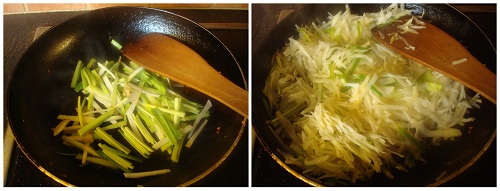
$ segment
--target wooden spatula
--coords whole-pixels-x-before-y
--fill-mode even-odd
[[[182,43],[166,35],[153,33],[143,36],[135,43],[126,45],[121,49],[125,56],[131,60],[147,69],[169,78],[179,83],[183,84],[199,91],[219,101],[243,116],[248,117],[248,92],[233,83],[222,75],[211,66],[199,55],[193,50]]]
[[[416,30],[418,34],[408,33],[401,34],[401,30],[397,26],[407,22],[412,16],[406,16],[399,19],[404,22],[394,22],[388,25],[374,27],[371,31],[375,38],[407,57],[414,60],[459,82],[465,86],[478,93],[495,104],[496,104],[496,75],[476,59],[467,49],[451,36],[437,27],[424,20],[425,28]],[[401,37],[398,41],[393,37],[395,33]]]

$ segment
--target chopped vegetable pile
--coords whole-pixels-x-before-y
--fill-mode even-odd
[[[296,27],[299,36],[297,39],[289,38],[289,43],[281,50],[277,52],[273,60],[274,67],[269,75],[263,91],[267,97],[275,118],[269,121],[269,125],[290,149],[291,153],[285,153],[286,163],[301,167],[304,174],[323,182],[353,182],[370,179],[374,173],[382,173],[393,179],[391,170],[395,168],[405,172],[420,162],[425,162],[424,155],[426,148],[432,145],[439,145],[442,140],[451,140],[462,135],[459,127],[475,119],[465,117],[469,108],[479,107],[479,95],[469,96],[464,86],[439,73],[428,69],[421,65],[398,54],[375,40],[370,31],[375,26],[398,21],[399,17],[412,14],[410,10],[405,10],[403,5],[394,4],[376,13],[366,13],[362,15],[353,15],[347,5],[345,12],[340,12],[334,15],[330,14],[326,21]],[[420,28],[413,26],[407,27],[401,26],[411,33]],[[417,26],[420,17],[413,16]],[[402,25],[416,25],[411,23],[402,23]],[[412,49],[419,48],[408,45]]]
[[[86,65],[81,60],[77,63],[70,86],[77,92],[81,93],[76,101],[76,111],[74,115],[67,115],[61,114],[56,118],[62,121],[52,130],[54,136],[62,135],[63,144],[81,149],[81,153],[76,155],[76,159],[81,160],[82,164],[92,163],[109,168],[123,170],[125,178],[137,178],[168,173],[171,169],[160,169],[144,172],[134,172],[134,163],[141,163],[157,150],[168,153],[172,162],[178,162],[183,145],[190,147],[203,129],[210,114],[211,103],[209,99],[205,105],[188,100],[173,91],[170,80],[151,72],[132,62],[126,63],[122,61],[120,56],[117,61],[108,61],[101,63],[92,58]],[[120,49],[120,44],[113,40],[112,44]],[[132,154],[137,152],[139,156]]]

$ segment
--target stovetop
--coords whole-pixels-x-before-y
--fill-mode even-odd
[[[244,10],[192,10],[174,9],[172,10],[166,10],[185,17],[204,26],[225,44],[235,57],[239,63],[248,82],[248,11]],[[22,14],[4,15],[4,97],[5,97],[10,78],[18,61],[23,53],[28,48],[34,37],[37,29],[45,29],[58,24],[72,17],[82,13],[78,12],[57,12]],[[44,174],[34,166],[20,150],[15,142],[9,148],[8,144],[9,140],[8,137],[12,133],[7,133],[8,121],[4,113],[4,164],[9,164],[8,171],[4,171],[4,186],[21,186],[25,187],[36,186],[63,186]],[[248,179],[249,175],[248,160],[249,153],[248,146],[248,126],[241,139],[233,151],[225,161],[217,168],[205,177],[191,186],[226,186],[247,187],[249,184]],[[10,160],[5,161],[5,157],[12,148]],[[11,144],[13,139],[10,139]]]
[[[255,187],[267,186],[294,187],[304,187],[310,185],[296,178],[279,165],[265,150],[261,144],[257,141],[254,146],[252,157],[252,168],[251,185]],[[291,12],[303,6],[296,4],[252,4],[252,53],[254,54],[266,36],[278,22],[282,18]],[[456,186],[476,186],[480,187],[485,186],[496,186],[496,163],[496,145],[496,137],[492,144],[485,152],[480,159],[465,171],[459,175],[441,186],[447,187]],[[480,27],[490,40],[496,47],[496,5],[484,5],[461,4],[459,5],[452,5],[460,10],[472,20]]]

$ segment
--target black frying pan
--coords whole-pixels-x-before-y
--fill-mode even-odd
[[[76,152],[63,145],[60,136],[52,137],[50,128],[58,124],[57,114],[74,114],[77,95],[69,86],[72,74],[78,60],[86,62],[91,58],[95,58],[99,61],[115,60],[122,54],[110,45],[110,40],[114,39],[123,44],[131,43],[146,33],[161,33],[169,35],[186,44],[198,53],[219,72],[239,86],[246,89],[246,83],[240,67],[231,53],[216,37],[199,25],[181,16],[169,12],[146,8],[116,7],[91,11],[70,19],[52,28],[36,40],[24,54],[17,65],[8,88],[7,101],[7,110],[10,123],[18,145],[32,163],[46,174],[64,185],[87,186],[188,186],[202,178],[220,165],[232,151],[243,134],[245,127],[242,123],[245,119],[219,102],[212,100],[213,105],[209,122],[192,147],[182,149],[179,163],[173,165],[163,153],[155,152],[144,164],[135,164],[135,171],[154,170],[160,168],[169,168],[173,171],[166,175],[136,179],[124,179],[122,172],[101,168],[90,165],[83,167],[79,166],[79,161],[71,157],[63,156],[57,153]],[[209,97],[188,89],[181,92],[184,96],[204,104]],[[217,127],[221,127],[219,134],[217,134]]]
[[[470,115],[476,118],[475,122],[462,128],[462,137],[452,142],[444,142],[441,147],[436,147],[428,150],[425,157],[429,163],[417,166],[406,173],[393,170],[394,179],[388,179],[382,174],[377,174],[368,181],[358,181],[354,184],[350,184],[346,186],[437,186],[451,179],[466,169],[476,161],[496,137],[496,106],[484,99],[480,109],[472,111]],[[322,4],[305,5],[291,14],[279,23],[267,36],[254,55],[252,62],[252,73],[255,74],[252,79],[252,122],[258,138],[265,148],[281,166],[298,178],[314,186],[322,186],[322,184],[302,175],[302,170],[294,166],[285,165],[283,156],[277,150],[288,151],[289,149],[278,142],[266,124],[269,118],[262,102],[264,96],[260,90],[264,89],[265,80],[272,67],[271,62],[273,54],[287,43],[290,36],[297,38],[298,34],[295,29],[295,25],[303,25],[325,20],[329,13],[335,14],[339,11],[345,11],[345,5],[337,4],[326,5]],[[407,4],[406,7],[413,10],[414,14],[420,15],[425,11],[424,18],[453,36],[465,46],[468,47],[469,51],[491,70],[496,73],[496,52],[491,43],[485,36],[480,29],[465,16],[457,10],[447,5],[436,5]],[[351,4],[350,8],[352,13],[359,14],[366,12],[377,12],[388,5],[370,4]],[[468,126],[473,126],[474,130],[468,133]],[[445,171],[444,176],[439,177]]]

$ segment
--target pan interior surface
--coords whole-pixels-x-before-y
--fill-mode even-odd
[[[57,153],[75,153],[76,151],[62,144],[61,136],[53,137],[50,129],[58,125],[57,114],[75,114],[76,101],[79,94],[69,87],[78,59],[86,63],[93,57],[99,62],[118,59],[122,54],[109,42],[113,39],[122,44],[132,43],[143,35],[150,33],[160,33],[168,35],[184,43],[194,50],[223,75],[241,87],[246,88],[246,83],[239,66],[232,54],[215,36],[197,24],[181,16],[168,12],[149,8],[115,7],[94,10],[74,17],[52,28],[36,40],[24,54],[15,69],[8,92],[8,114],[13,132],[21,149],[33,164],[50,177],[66,186],[187,186],[202,178],[216,168],[226,159],[240,139],[246,126],[244,122],[246,119],[217,101],[212,100],[211,115],[205,128],[191,148],[184,148],[181,153],[179,163],[172,163],[166,153],[155,152],[143,163],[134,165],[137,172],[166,168],[170,168],[172,172],[165,175],[135,179],[124,179],[122,172],[88,165],[83,167],[79,165],[81,161]],[[189,88],[181,88],[179,93],[189,99],[203,104],[211,98]],[[216,127],[221,127],[219,132]]]
[[[391,169],[395,178],[391,179],[382,174],[376,174],[369,180],[365,181],[359,180],[354,183],[347,183],[346,186],[437,186],[449,180],[465,170],[476,161],[491,143],[496,136],[496,106],[484,99],[480,109],[470,110],[470,116],[477,119],[461,128],[462,136],[453,141],[443,141],[441,146],[428,149],[425,157],[427,164],[420,164],[406,172]],[[293,165],[286,164],[285,159],[281,152],[290,152],[290,148],[278,140],[266,121],[271,119],[267,114],[266,109],[262,101],[266,97],[262,92],[267,77],[273,67],[271,62],[275,53],[288,43],[288,37],[298,38],[298,34],[295,30],[295,26],[309,25],[313,22],[325,21],[329,13],[333,15],[340,11],[345,11],[345,5],[337,4],[314,4],[305,6],[292,13],[275,26],[262,43],[253,58],[252,69],[254,74],[258,72],[260,76],[255,76],[252,80],[252,122],[258,138],[264,147],[281,166],[298,178],[314,186],[326,186],[320,182],[301,173],[303,169]],[[421,15],[425,11],[424,18],[440,28],[450,34],[468,48],[470,52],[492,71],[496,72],[496,52],[491,43],[476,25],[460,12],[447,5],[437,5],[405,4],[406,8],[413,10],[413,15]],[[389,5],[374,4],[350,4],[349,7],[352,13],[359,14],[370,12],[377,12]],[[474,131],[468,132],[470,126],[474,126]]]

